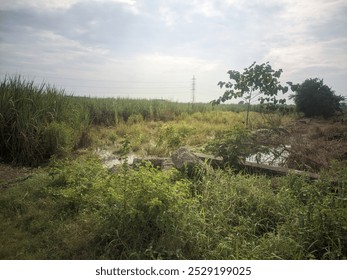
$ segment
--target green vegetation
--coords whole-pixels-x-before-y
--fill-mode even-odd
[[[22,80],[20,76],[12,78],[5,78],[0,85],[0,157],[6,161],[15,163],[35,166],[50,158],[53,155],[64,155],[72,150],[73,147],[77,145],[88,126],[88,115],[79,104],[70,102],[63,92],[44,84],[37,86],[33,84],[35,83]]]
[[[75,149],[90,144],[89,133],[91,125],[116,126],[126,123],[133,124],[144,121],[160,121],[164,122],[171,121],[184,114],[188,115],[198,112],[202,113],[216,110],[221,111],[231,111],[238,112],[243,110],[243,106],[233,105],[223,106],[216,108],[209,104],[189,104],[157,100],[105,99],[78,97],[67,95],[63,90],[59,90],[44,83],[38,86],[31,81],[25,81],[18,75],[17,77],[6,77],[0,84],[0,157],[6,162],[35,166],[47,161],[52,155],[64,156]]]
[[[239,163],[252,154],[259,152],[259,148],[253,142],[251,138],[251,134],[250,130],[239,128],[241,127],[235,127],[232,130],[224,132],[222,135],[218,135],[214,140],[209,142],[204,150],[218,157],[222,157],[225,163],[226,164],[235,168],[239,168]]]
[[[334,91],[326,85],[324,84],[323,80],[317,78],[313,79],[309,79],[305,80],[302,84],[293,85],[292,83],[289,83],[295,93],[292,97],[294,100],[298,111],[303,113],[307,117],[314,117],[321,116],[325,118],[331,117],[338,112],[342,112],[342,105],[339,103],[344,100],[344,97],[335,95]]]
[[[0,237],[0,259],[7,259],[345,259],[347,244],[346,165],[338,164],[334,167],[334,178],[340,182],[331,189],[331,175],[328,171],[319,182],[310,183],[303,177],[293,176],[274,178],[236,174],[231,171],[212,171],[197,179],[191,179],[174,170],[163,172],[150,166],[139,167],[136,171],[123,166],[117,173],[112,173],[103,168],[98,159],[91,157],[81,157],[73,161],[54,161],[47,172],[40,172],[29,179],[1,193],[0,202],[0,222],[2,230]]]
[[[177,148],[185,145],[198,149],[209,148],[219,155],[230,155],[229,163],[236,161],[240,155],[245,155],[250,152],[248,142],[252,129],[277,127],[287,124],[293,117],[288,115],[250,112],[248,130],[244,130],[244,106],[234,105],[186,104],[156,100],[102,99],[69,96],[47,85],[36,86],[17,77],[5,79],[0,88],[1,160],[26,165],[40,165],[29,175],[24,170],[18,178],[0,178],[0,259],[347,259],[347,233],[346,160],[332,162],[331,167],[321,171],[319,180],[312,182],[301,176],[272,177],[244,174],[231,169],[212,170],[208,167],[196,177],[174,169],[161,171],[148,164],[131,169],[126,160],[130,152],[142,155],[159,155],[168,156]],[[115,170],[107,170],[95,153],[96,148],[106,148],[126,161]],[[12,171],[8,166],[6,173]]]
[[[258,98],[262,107],[268,111],[277,109],[279,108],[278,104],[285,104],[286,100],[283,98],[278,100],[277,96],[280,91],[284,94],[288,91],[288,87],[283,87],[280,83],[279,79],[283,69],[276,70],[278,71],[273,70],[269,62],[258,65],[255,61],[250,67],[245,68],[243,73],[233,70],[228,71],[231,82],[224,82],[220,81],[218,84],[221,88],[225,87],[226,89],[225,93],[219,98],[213,101],[213,104],[218,104],[234,98],[243,98],[247,105],[246,126],[248,128],[249,115],[251,104],[254,98]]]

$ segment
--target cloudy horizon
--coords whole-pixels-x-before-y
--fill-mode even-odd
[[[154,99],[159,98],[183,102],[192,101],[192,80],[195,76],[195,101],[208,102],[219,97],[224,92],[216,85],[220,81],[228,81],[227,70],[241,70],[255,62],[262,63],[269,61],[274,69],[283,69],[282,82],[291,81],[298,84],[309,78],[320,78],[339,95],[347,96],[347,0],[249,0],[194,0],[190,1],[170,0],[166,1],[150,0],[3,0],[0,6],[0,76],[19,74],[28,79],[33,79],[39,83],[45,81],[76,95],[107,97],[122,97]]]

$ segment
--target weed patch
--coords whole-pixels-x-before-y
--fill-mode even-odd
[[[0,234],[1,259],[346,259],[347,209],[345,192],[332,192],[327,179],[312,184],[301,177],[292,175],[273,179],[263,176],[235,174],[232,170],[210,170],[197,178],[190,179],[180,172],[173,170],[163,172],[149,165],[142,166],[135,170],[123,166],[115,174],[105,170],[97,158],[87,156],[71,161],[53,161],[48,172],[43,172],[2,191],[0,199],[0,224],[5,230]]]

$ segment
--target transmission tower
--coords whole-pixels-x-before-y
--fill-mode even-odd
[[[193,76],[192,81],[192,103],[195,103],[195,82],[196,80],[195,76]]]

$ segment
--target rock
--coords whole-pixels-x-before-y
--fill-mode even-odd
[[[204,170],[205,168],[204,162],[197,156],[184,147],[181,147],[173,153],[171,157],[172,161],[177,169],[184,172],[185,171],[189,173],[191,175],[198,170]]]
[[[161,169],[164,170],[168,170],[172,168],[175,168],[175,164],[173,162],[170,158],[163,160],[161,164]]]

